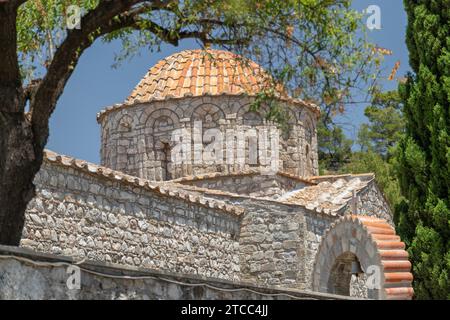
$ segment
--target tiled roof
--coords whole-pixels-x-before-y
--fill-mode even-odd
[[[113,110],[124,108],[134,104],[188,97],[202,96],[241,95],[255,96],[265,90],[273,87],[273,82],[268,74],[261,66],[250,60],[228,51],[207,49],[209,50],[186,50],[172,55],[160,61],[152,67],[134,89],[123,104],[116,104],[101,111],[97,116],[98,121],[105,114]],[[321,110],[315,104],[292,98],[287,94],[282,85],[276,85],[276,95],[280,100],[309,108],[319,116]]]
[[[299,190],[291,191],[276,199],[264,198],[234,193],[233,192],[207,188],[184,184],[184,177],[176,180],[166,182],[168,186],[175,188],[203,194],[207,197],[210,195],[233,198],[244,198],[261,200],[295,206],[299,206],[318,213],[332,216],[336,216],[340,215],[340,211],[347,206],[352,197],[353,189],[357,193],[365,189],[371,181],[353,181],[349,184],[343,180],[338,182],[343,186],[336,184],[333,186],[328,182],[321,184],[316,184],[309,181],[299,178],[301,182],[311,184]],[[277,173],[283,176],[284,173]]]
[[[307,185],[300,189],[291,191],[276,199],[264,199],[267,201],[271,201],[290,205],[301,206],[309,210],[326,215],[336,216],[340,214],[341,209],[345,208],[352,199],[354,191],[356,195],[367,188],[374,180],[373,173],[352,175],[352,174],[333,176],[319,176],[306,179],[284,172],[278,172],[277,175],[283,176],[303,182]],[[217,190],[201,187],[182,184],[186,182],[200,180],[212,179],[230,175],[238,176],[260,174],[257,170],[247,170],[245,171],[230,174],[218,173],[209,173],[185,177],[165,182],[174,188],[178,188],[199,193],[231,197],[257,199],[261,198],[221,190]],[[325,181],[321,182],[322,177]]]
[[[254,62],[227,51],[217,50],[187,50],[174,54],[160,61],[150,69],[129,96],[125,103],[132,103],[136,100],[144,102],[157,98],[176,97],[183,97],[187,94],[194,96],[229,94],[233,95],[244,93],[251,95],[256,95],[261,91],[270,87],[271,83],[270,78],[259,65]],[[278,87],[280,95],[286,96],[282,89]]]
[[[190,193],[180,189],[175,189],[168,186],[166,187],[161,183],[153,182],[128,175],[127,174],[81,160],[58,154],[49,150],[44,150],[44,161],[72,168],[101,178],[123,183],[136,187],[145,189],[165,196],[177,198],[189,202],[201,205],[205,207],[216,209],[239,216],[244,212],[244,209],[236,206],[229,205],[222,201],[204,198]]]
[[[355,177],[350,179],[346,179],[340,178],[332,182],[327,181],[321,182],[316,185],[307,187],[297,191],[289,193],[280,199],[281,200],[290,203],[302,205],[307,209],[328,214],[337,214],[338,211],[347,205],[352,198],[354,192],[356,193],[365,188],[371,180],[363,180],[359,177]]]

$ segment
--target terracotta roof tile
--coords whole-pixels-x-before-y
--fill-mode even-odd
[[[227,94],[232,95],[244,95],[254,96],[273,85],[270,76],[257,64],[231,52],[219,50],[187,50],[172,55],[160,61],[149,70],[144,77],[137,85],[123,104],[118,105],[111,109],[101,111],[98,115],[98,120],[110,110],[127,107],[137,103],[148,103],[156,100],[179,99],[188,96],[214,96]],[[320,109],[314,104],[291,98],[280,84],[276,89],[277,95],[280,100],[307,107],[314,111],[318,116]]]
[[[376,261],[382,267],[381,290],[384,290],[384,298],[391,300],[408,299],[413,299],[414,291],[412,287],[413,276],[411,272],[411,264],[409,260],[408,253],[404,250],[405,245],[395,233],[394,229],[386,220],[370,216],[354,215],[346,215],[341,218],[330,225],[327,231],[329,233],[336,229],[339,224],[349,222],[353,224],[355,223],[363,228],[367,233],[369,239],[365,240],[366,248],[374,246]],[[327,241],[322,241],[317,252],[322,252],[328,245]],[[390,235],[388,236],[381,230],[390,230]],[[340,241],[340,239],[335,240]]]
[[[352,215],[351,218],[355,220],[359,220],[369,233],[378,248],[378,253],[384,270],[384,288],[387,299],[410,299],[414,296],[414,291],[412,287],[413,276],[411,272],[411,264],[409,260],[408,252],[404,250],[405,245],[395,233],[395,230],[385,220],[366,216],[359,216]],[[395,237],[395,240],[377,237],[381,235],[386,236],[385,230],[390,230],[391,237]]]
[[[155,97],[162,98],[171,95],[174,97],[180,97],[180,90],[169,83],[168,79],[177,80],[178,86],[189,87],[190,91],[195,95],[217,95],[225,92],[233,94],[246,93],[250,95],[256,95],[270,84],[268,75],[260,66],[237,55],[227,51],[215,50],[187,50],[172,55],[160,61],[149,70],[127,99],[125,103],[133,103],[137,99],[145,96],[148,101]],[[218,90],[212,91],[210,88],[210,76],[217,76],[215,82],[222,83],[227,83],[231,85],[231,89],[223,88],[219,85]],[[163,94],[159,95],[154,91],[155,83]],[[286,96],[281,86],[279,89],[280,95]]]

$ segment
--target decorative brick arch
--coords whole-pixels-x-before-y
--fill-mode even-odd
[[[285,114],[285,118],[288,124],[292,126],[297,124],[298,120],[297,115],[295,111],[292,106],[285,104],[284,103],[282,111],[283,110]]]
[[[261,105],[259,109],[260,110],[254,111],[252,110],[251,105],[252,104],[248,103],[239,107],[239,108],[237,111],[237,118],[241,118],[244,119],[245,115],[251,113],[258,114],[261,119],[261,123],[264,118],[265,120],[265,116],[269,111],[268,107],[265,105]]]
[[[225,114],[223,110],[218,106],[214,104],[210,103],[205,103],[196,107],[193,111],[191,117],[192,122],[196,121],[200,121],[203,123],[203,127],[208,129],[209,128],[219,128],[219,120],[225,119]]]
[[[154,133],[155,131],[159,131],[155,127],[155,123],[156,123],[161,119],[165,119],[169,120],[170,123],[173,128],[174,129],[179,127],[179,118],[177,114],[171,110],[166,108],[162,108],[152,112],[146,119],[145,122],[145,126],[147,133]]]
[[[116,127],[116,131],[119,132],[131,132],[133,128],[134,124],[135,125],[133,117],[127,114],[123,114],[117,122]]]
[[[385,220],[372,217],[348,215],[331,225],[323,237],[316,256],[312,278],[312,286],[314,291],[325,292],[336,292],[333,282],[333,274],[336,270],[337,264],[354,260],[359,262],[362,270],[370,277],[369,283],[377,283],[371,281],[376,278],[372,276],[375,270],[379,270],[379,277],[378,288],[367,288],[368,298],[375,299],[411,299],[413,295],[411,267],[404,243],[400,241],[400,237],[396,235],[395,231]],[[337,276],[341,282],[345,276]]]

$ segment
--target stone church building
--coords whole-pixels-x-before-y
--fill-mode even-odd
[[[253,103],[267,87],[269,78],[261,67],[230,52],[215,50],[187,50],[169,56],[152,67],[123,103],[109,107],[99,113],[97,120],[101,127],[101,165],[46,151],[44,163],[35,180],[37,196],[29,203],[21,246],[35,251],[118,265],[227,280],[239,284],[249,283],[261,286],[294,289],[374,299],[411,299],[413,295],[411,267],[404,244],[396,234],[389,205],[377,186],[373,174],[319,176],[318,168],[317,123],[320,113],[319,108],[313,104],[291,98],[279,86],[275,91],[276,102],[284,108],[287,129],[282,129],[264,117],[268,107],[253,108]]]

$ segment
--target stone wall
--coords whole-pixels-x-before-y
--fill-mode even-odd
[[[309,289],[308,285],[302,282],[302,278],[304,259],[304,248],[302,244],[302,214],[301,210],[271,202],[256,202],[248,200],[239,204],[246,207],[248,211],[242,222],[240,241],[241,278],[249,282],[303,289]]]
[[[393,226],[394,226],[393,215],[388,202],[374,180],[372,180],[364,189],[357,194],[356,213],[360,215],[371,216],[383,219]],[[352,214],[354,209],[350,202],[345,210],[345,214]]]
[[[309,210],[302,206],[293,204],[288,204],[267,199],[255,199],[242,195],[230,195],[205,189],[188,189],[192,192],[196,192],[206,197],[221,200],[228,199],[229,202],[244,208],[246,212],[242,221],[240,241],[241,263],[241,279],[250,282],[308,290],[312,290],[313,271],[318,249],[326,232],[336,220],[346,214],[351,214],[351,203],[341,211],[327,214]],[[360,214],[372,216],[379,218],[392,220],[387,204],[379,192],[375,182],[371,182],[359,195],[358,204]],[[361,280],[352,278],[350,294],[356,297],[367,297],[367,292]]]
[[[256,165],[249,162],[249,153],[260,155],[259,145],[254,151],[248,138],[243,144],[235,143],[234,148],[227,148],[226,141],[230,132],[245,131],[252,128],[262,133],[261,129],[267,130],[276,127],[264,119],[264,107],[259,114],[249,109],[254,98],[243,96],[225,96],[186,97],[181,99],[171,99],[144,104],[114,108],[102,114],[98,119],[102,127],[101,164],[107,167],[149,180],[169,180],[185,176],[211,172],[234,172],[252,168],[265,167],[258,157]],[[279,152],[280,170],[301,176],[318,175],[318,167],[316,117],[310,109],[286,105],[288,123],[290,129],[288,133],[280,134]],[[202,159],[201,148],[209,144],[210,139],[191,129],[195,121],[201,121],[203,134],[208,129],[216,128],[221,131],[223,140],[221,150],[223,163],[206,164]],[[172,153],[178,142],[172,140],[172,132],[176,129],[185,129],[183,136],[190,136],[200,142],[187,149],[190,154],[189,159],[200,159],[200,163],[187,163],[175,165],[172,160]],[[227,154],[233,150],[233,159],[229,160]],[[273,150],[269,144],[268,150]]]
[[[180,198],[162,195],[155,191],[130,186],[123,182],[110,180],[78,170],[46,162],[36,177],[37,195],[29,204],[26,214],[26,223],[23,234],[22,246],[44,252],[72,256],[76,258],[110,262],[176,272],[198,274],[210,277],[239,280],[239,256],[238,252],[239,216],[220,209],[190,202]]]
[[[231,196],[202,189],[197,191],[206,197],[221,200],[228,199],[229,202],[244,208],[246,212],[242,220],[239,242],[240,246],[240,252],[241,280],[256,283],[307,290],[311,290],[312,286],[311,276],[316,254],[323,235],[333,221],[337,220],[341,216],[333,216],[310,211],[299,205],[283,203],[272,200],[251,198],[243,196]]]
[[[358,195],[359,199],[357,207],[358,207],[358,214],[371,216],[375,216],[385,220],[393,226],[394,226],[393,219],[393,215],[388,202],[382,193],[374,180]]]
[[[235,283],[224,280],[213,279],[196,276],[179,274],[122,266],[112,265],[107,263],[85,262],[77,265],[80,269],[80,289],[71,289],[67,288],[68,272],[68,267],[73,266],[74,261],[69,258],[40,254],[19,248],[0,246],[0,300],[9,299],[83,299],[88,300],[97,299],[154,299],[158,300],[169,299],[175,299],[190,300],[194,299],[209,300],[225,299],[240,300],[248,300],[305,299],[312,300],[349,299],[342,296],[288,289],[282,289],[245,283]]]
[[[317,252],[323,236],[327,230],[330,226],[332,222],[336,221],[339,217],[330,216],[323,214],[319,214],[315,212],[306,211],[304,217],[304,227],[303,244],[305,248],[305,256],[303,270],[303,279],[302,281],[306,284],[308,289],[311,289],[312,279],[312,274]]]
[[[222,182],[215,187],[225,189],[242,184],[246,189],[259,184],[261,191],[263,182],[277,182],[278,188],[292,187],[294,180],[283,176],[232,176],[216,180],[198,180],[187,185],[168,183],[163,185],[174,191],[165,193],[133,183],[127,183],[131,177],[118,179],[108,178],[111,174],[94,173],[89,167],[80,169],[47,160],[36,178],[37,195],[30,203],[27,211],[22,243],[23,247],[54,254],[72,256],[77,259],[109,262],[158,270],[183,273],[257,284],[304,290],[312,290],[312,274],[318,248],[324,234],[332,222],[350,210],[349,207],[335,215],[313,212],[300,205],[280,202],[276,200],[250,197],[241,189],[236,194],[205,189],[198,186],[214,187],[213,183]],[[382,218],[391,213],[374,182],[359,194],[359,212],[364,215],[381,212],[375,216]],[[355,282],[353,293],[362,296],[356,281]],[[230,207],[239,209],[242,214],[226,209]],[[189,198],[182,198],[181,191],[189,194]],[[228,203],[227,208],[213,204]]]

